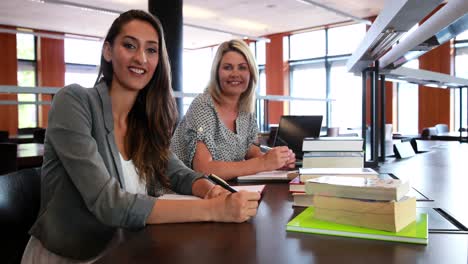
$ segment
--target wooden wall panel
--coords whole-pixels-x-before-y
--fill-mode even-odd
[[[53,87],[62,88],[65,83],[65,73],[64,50],[64,39],[53,39],[41,37],[38,41],[38,59],[37,63],[38,77],[38,86]],[[48,113],[50,106],[48,105],[43,105],[39,107],[39,126],[47,128]],[[39,98],[43,101],[50,101],[52,97],[49,95],[40,95]],[[54,34],[58,34],[55,31]]]
[[[444,123],[450,126],[450,90],[446,89],[434,88],[422,86],[419,86],[419,120],[418,124],[420,132],[424,128],[433,126],[439,123]],[[451,51],[450,42],[448,42],[438,47],[423,55],[419,59],[419,68],[425,70],[448,74],[451,74]],[[432,15],[444,6],[441,5],[437,8],[423,20],[422,24]]]
[[[267,36],[271,41],[266,44],[266,62],[265,66],[267,95],[289,95],[289,65],[287,61],[283,61],[283,39],[284,33],[280,34],[276,34]],[[269,124],[278,124],[281,116],[285,113],[285,103],[276,101],[276,102],[268,102],[268,108]]]
[[[8,85],[17,86],[17,69],[18,67],[17,62],[16,39],[16,35],[9,33],[0,33],[0,85]],[[18,119],[18,109],[17,105],[0,105],[0,130],[8,130],[10,135],[17,135]],[[17,101],[17,94],[8,94],[0,93],[0,100],[8,100]],[[15,28],[4,26],[0,26],[2,28],[6,28],[15,30]]]
[[[450,125],[450,89],[430,88],[432,87],[419,86],[419,131],[426,127],[430,127],[440,123],[444,123]],[[450,43],[448,42],[425,54],[419,58],[420,69],[428,70],[441,73],[450,74],[450,65],[451,61],[450,56]]]

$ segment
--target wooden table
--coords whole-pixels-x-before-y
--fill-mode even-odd
[[[269,183],[266,187],[260,204],[257,216],[248,222],[240,224],[224,223],[196,223],[152,225],[132,235],[123,243],[103,257],[96,263],[272,263],[435,263],[466,264],[468,260],[468,234],[430,234],[428,246],[359,239],[286,232],[284,227],[288,221],[304,209],[292,207],[292,199],[288,192],[288,185],[284,183]],[[465,203],[468,199],[466,174],[468,170],[468,145],[455,142],[445,142],[430,151],[405,160],[390,159],[378,168],[381,172],[391,172],[403,178],[410,178],[413,186],[435,200],[434,202],[418,202],[418,206],[429,206],[442,207],[453,213],[463,224],[468,226],[467,212]]]
[[[18,144],[17,155],[17,159],[18,169],[37,167],[41,167],[43,160],[44,148],[44,144],[36,143],[26,143],[24,144]]]

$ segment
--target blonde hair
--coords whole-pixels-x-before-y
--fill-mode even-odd
[[[208,84],[207,89],[214,101],[221,104],[221,88],[220,86],[218,72],[222,58],[227,52],[232,51],[239,53],[246,59],[249,68],[250,76],[249,84],[246,91],[240,96],[239,103],[239,111],[253,113],[255,104],[255,90],[258,79],[258,68],[253,55],[250,50],[249,46],[242,40],[235,40],[237,39],[224,42],[219,46],[212,64],[210,80]]]

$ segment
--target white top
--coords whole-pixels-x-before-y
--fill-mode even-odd
[[[120,162],[121,160],[121,162],[125,185],[125,190],[130,193],[137,194],[147,194],[146,185],[145,181],[141,181],[138,175],[135,167],[132,161],[133,160],[125,160],[119,152]]]

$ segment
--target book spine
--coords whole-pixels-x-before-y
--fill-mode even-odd
[[[344,141],[316,140],[306,140],[304,141],[303,142],[303,148],[302,146],[303,151],[362,151],[363,149],[363,141],[361,140],[357,141],[349,140]]]
[[[305,183],[305,189],[307,194],[330,196],[345,198],[363,199],[374,200],[385,200],[383,201],[397,200],[396,189],[384,188],[365,188],[353,186],[336,185],[328,184],[315,183],[310,181]]]
[[[303,157],[303,168],[362,168],[364,165],[364,159],[361,157],[314,157],[308,158],[310,157]]]

